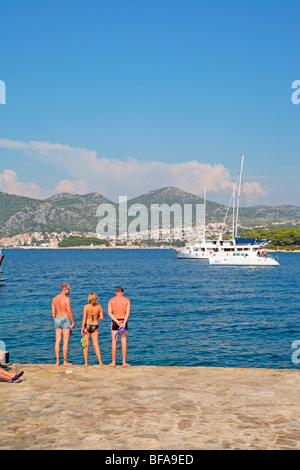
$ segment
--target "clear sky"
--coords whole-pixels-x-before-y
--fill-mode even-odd
[[[241,154],[245,152],[244,185],[244,204],[300,204],[300,106],[292,103],[292,83],[300,78],[300,0],[205,0],[25,0],[1,0],[0,19],[0,79],[6,84],[6,104],[0,104],[0,191],[44,198],[61,191],[84,193],[96,191],[117,201],[119,195],[135,196],[165,186],[175,186],[202,196],[205,184],[208,199],[227,203],[239,170]]]

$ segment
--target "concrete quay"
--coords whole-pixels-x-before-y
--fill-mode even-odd
[[[125,368],[93,365],[88,367],[74,365],[66,367],[47,364],[13,364],[10,371],[25,370],[20,384],[0,382],[0,450],[9,450],[203,450],[239,449],[244,450],[262,450],[300,449],[300,370],[291,369],[252,369],[193,367],[168,367],[142,366]]]

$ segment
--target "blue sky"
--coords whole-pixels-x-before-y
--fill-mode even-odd
[[[135,196],[160,187],[173,185],[201,195],[206,184],[208,199],[226,203],[239,170],[241,153],[245,153],[245,205],[262,204],[300,204],[300,106],[292,103],[292,82],[300,78],[299,1],[260,1],[142,0],[84,0],[3,1],[1,5],[0,28],[0,79],[6,83],[6,105],[0,105],[0,190],[43,198],[60,191],[85,193],[97,191],[115,200],[119,194]]]

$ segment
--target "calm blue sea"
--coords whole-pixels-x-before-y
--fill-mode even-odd
[[[76,324],[70,340],[68,361],[83,365],[83,356],[80,333],[83,307],[90,292],[96,292],[105,314],[100,331],[100,346],[103,362],[107,364],[111,361],[110,319],[107,315],[107,304],[118,286],[122,286],[131,301],[132,309],[129,321],[128,354],[127,360],[131,365],[256,367],[273,368],[300,368],[292,359],[295,350],[291,347],[294,341],[300,341],[299,279],[300,265],[300,254],[280,253],[278,257],[281,264],[280,268],[210,267],[208,262],[193,260],[178,260],[171,250],[155,249],[121,250],[80,250],[76,249],[46,250],[4,250],[3,276],[10,278],[0,288],[0,339],[5,341],[11,362],[30,363],[55,363],[54,346],[55,333],[51,312],[52,297],[60,292],[60,285],[64,282],[70,283],[72,289],[70,297]],[[90,345],[89,364],[97,364],[97,359]],[[121,365],[121,351],[119,343],[117,361]]]

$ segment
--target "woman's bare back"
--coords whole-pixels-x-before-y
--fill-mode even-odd
[[[94,306],[90,304],[88,304],[85,306],[86,312],[86,324],[98,324],[98,319],[101,315],[102,310],[102,306],[98,304]]]

